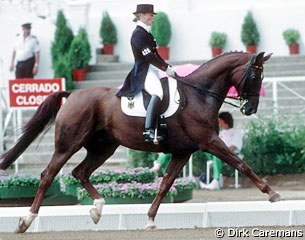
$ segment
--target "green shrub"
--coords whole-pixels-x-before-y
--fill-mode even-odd
[[[130,167],[149,167],[149,168],[153,166],[153,162],[157,159],[158,155],[157,153],[141,151],[137,150],[130,149],[129,152],[128,156],[128,160]]]
[[[114,24],[107,11],[106,10],[103,14],[103,15],[100,28],[100,38],[102,39],[102,43],[105,44],[116,44],[117,42],[117,33],[116,28]]]
[[[152,26],[151,31],[157,42],[158,47],[159,46],[164,46],[162,47],[168,46],[169,42],[171,38],[171,25],[168,17],[166,13],[162,12],[158,12],[155,17]]]
[[[69,57],[68,57],[71,69],[80,69],[84,68],[88,65],[91,58],[91,51],[87,33],[85,29],[84,28],[80,28],[78,33],[73,40],[70,47],[69,53]]]
[[[57,15],[56,24],[56,28],[55,33],[54,40],[51,45],[51,50],[52,64],[54,68],[55,72],[57,70],[56,67],[57,60],[61,57],[66,55],[68,52],[72,41],[74,37],[73,34],[72,30],[68,27],[66,18],[62,10],[60,10]]]
[[[283,33],[283,37],[287,45],[289,45],[293,44],[298,43],[299,37],[300,39],[300,34],[298,30],[290,28],[286,30]]]
[[[305,172],[305,128],[303,123],[296,118],[293,124],[287,124],[287,119],[276,119],[278,118],[266,119],[262,118],[256,121],[251,122],[247,128],[242,151],[245,160],[253,169],[257,173],[261,175],[267,175],[284,174]]]
[[[58,58],[54,68],[55,69],[54,73],[54,77],[57,78],[65,78],[66,89],[68,90],[72,90],[74,89],[72,73],[72,70],[69,63],[67,54],[66,56],[61,56]]]
[[[253,18],[252,12],[249,11],[245,17],[242,26],[241,35],[241,39],[245,46],[252,45],[258,45],[260,38],[258,30],[255,22]]]
[[[227,35],[224,33],[216,32],[212,32],[209,42],[209,44],[211,47],[215,47],[224,48],[225,45],[227,40]]]

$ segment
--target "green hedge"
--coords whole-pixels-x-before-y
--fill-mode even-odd
[[[270,118],[261,118],[251,121],[248,126],[246,126],[242,153],[244,156],[244,160],[259,176],[282,174],[291,174],[305,172],[305,128],[303,120],[297,116],[292,119],[288,119],[288,117],[283,116],[280,118],[276,117]],[[206,172],[206,157],[203,152],[198,151],[193,154],[193,172],[195,176],[200,176],[201,174]],[[222,173],[225,176],[234,176],[234,169],[230,166],[224,163]]]
[[[242,152],[244,156],[244,159],[253,169],[256,173],[263,175],[288,174],[305,172],[305,128],[304,124],[300,118],[296,117],[293,119],[287,119],[286,117],[278,118],[275,117],[271,119],[262,118],[256,121],[251,122],[247,128]]]

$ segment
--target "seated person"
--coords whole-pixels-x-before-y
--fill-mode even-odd
[[[166,154],[163,154],[159,155],[158,159],[154,161],[154,165],[150,170],[155,172],[160,173],[159,175],[163,176],[165,173],[170,160],[172,156],[171,152]]]
[[[242,147],[243,143],[243,132],[233,127],[234,123],[232,115],[228,112],[221,112],[219,115],[219,125],[220,129],[219,136],[229,148],[229,149],[237,154],[239,153]],[[199,183],[201,188],[206,189],[213,190],[217,190],[221,188],[220,179],[221,174],[222,170],[222,164],[223,164],[222,160],[213,155],[209,154],[208,159],[212,160],[213,162],[213,179],[210,184],[206,185],[206,184],[200,181]]]

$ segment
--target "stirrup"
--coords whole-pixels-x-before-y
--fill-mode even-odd
[[[147,142],[152,142],[156,145],[158,145],[160,140],[161,142],[164,138],[162,136],[158,136],[158,132],[156,127],[155,131],[151,129],[145,130],[143,133],[144,137],[144,141]]]

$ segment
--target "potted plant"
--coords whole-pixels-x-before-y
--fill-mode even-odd
[[[67,21],[64,14],[62,10],[60,10],[57,15],[56,24],[56,28],[54,37],[54,41],[52,42],[51,49],[52,63],[54,69],[56,67],[55,66],[61,57],[67,55],[72,41],[74,37],[71,28],[68,27]]]
[[[247,51],[251,53],[256,53],[257,46],[259,42],[260,38],[258,30],[252,14],[253,13],[249,11],[245,17],[242,26],[241,35],[241,39],[243,43],[246,47]]]
[[[68,57],[67,53],[66,55],[59,56],[54,66],[54,77],[57,78],[64,78],[65,80],[66,89],[71,91],[74,89],[72,73],[72,70],[69,63]]]
[[[81,81],[85,79],[86,69],[88,65],[91,58],[91,51],[87,33],[85,29],[84,28],[80,28],[78,33],[73,40],[70,47],[69,52],[69,62],[72,69],[73,77],[74,81]]]
[[[162,12],[158,12],[155,17],[152,26],[151,31],[156,40],[158,47],[158,52],[163,59],[168,60],[169,58],[169,49],[168,45],[171,38],[171,25],[168,17],[166,13]]]
[[[102,50],[102,54],[113,55],[114,47],[114,46],[117,42],[117,33],[116,28],[110,16],[106,10],[103,14],[103,15],[100,28],[100,36],[102,40],[103,46]]]
[[[295,54],[299,54],[299,44],[298,42],[300,38],[300,34],[298,30],[297,29],[287,28],[283,33],[283,37],[285,41],[289,48],[289,52],[291,55]]]
[[[227,39],[227,35],[225,33],[217,32],[212,32],[209,42],[209,44],[212,49],[212,56],[214,57],[221,54],[224,47],[226,43]]]
[[[73,90],[72,72],[68,59],[68,55],[69,49],[74,38],[72,30],[68,26],[67,21],[64,14],[62,10],[60,10],[57,15],[56,24],[56,29],[54,38],[54,42],[52,42],[51,49],[52,62],[52,66],[54,70],[54,78],[65,78],[66,89]]]

